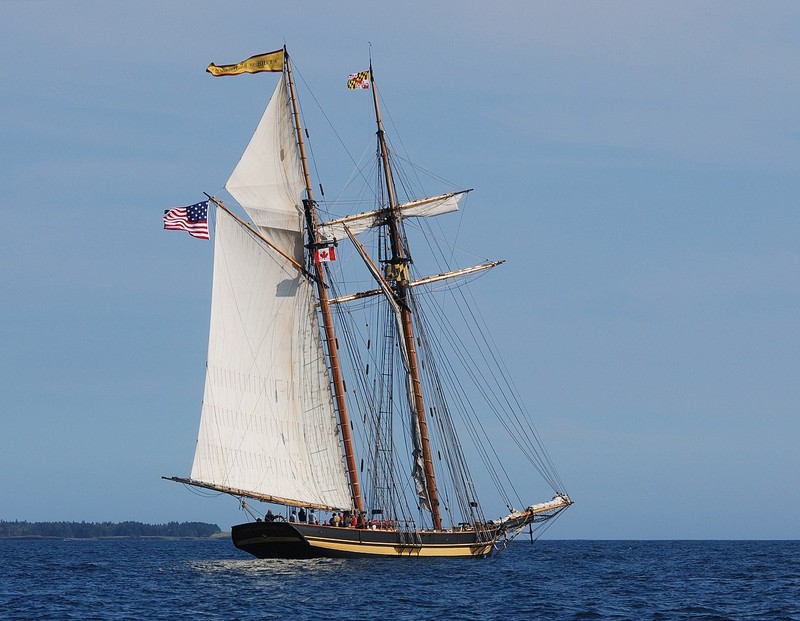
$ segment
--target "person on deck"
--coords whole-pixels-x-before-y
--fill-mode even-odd
[[[274,521],[275,518],[273,512],[269,508],[264,519],[265,522],[270,522]]]
[[[305,509],[301,507],[300,511],[298,513],[298,517],[300,522],[303,523],[307,523],[307,515]]]
[[[289,522],[297,522],[297,515],[295,511],[292,511],[289,518]]]

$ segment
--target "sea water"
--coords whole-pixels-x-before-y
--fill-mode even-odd
[[[221,620],[280,619],[328,621],[446,619],[613,619],[800,620],[800,541],[559,541],[515,542],[503,552],[487,559],[256,560],[236,550],[228,539],[196,540],[119,539],[115,540],[0,540],[0,619],[164,619]]]

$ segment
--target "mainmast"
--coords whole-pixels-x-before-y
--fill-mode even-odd
[[[392,255],[387,266],[386,273],[387,279],[393,282],[393,286],[400,308],[400,326],[408,357],[414,415],[419,427],[421,447],[424,467],[425,485],[431,511],[434,529],[441,530],[442,526],[432,460],[415,346],[414,334],[409,303],[409,277],[408,264],[411,262],[405,251],[401,234],[401,216],[394,194],[394,188],[385,137],[381,119],[373,71],[370,63],[370,80],[377,126],[377,132],[386,186],[388,205],[388,213],[387,224]]]
[[[334,391],[334,395],[344,448],[350,486],[354,505],[359,514],[363,511],[363,503],[361,495],[350,427],[344,395],[344,388],[338,356],[323,267],[314,251],[321,245],[317,227],[317,216],[300,123],[300,117],[288,53],[284,47],[285,67],[288,81],[294,119],[296,138],[298,143],[306,187],[306,199],[303,201],[308,233],[308,246],[311,250],[312,261],[316,280],[319,302]]]

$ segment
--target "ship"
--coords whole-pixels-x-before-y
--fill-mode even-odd
[[[428,196],[411,194],[399,176],[396,156],[385,131],[373,68],[349,75],[346,86],[371,93],[376,141],[369,208],[342,215],[328,199],[316,198],[291,60],[286,47],[233,65],[209,65],[207,70],[216,76],[266,72],[278,75],[277,83],[251,139],[224,187],[245,215],[237,214],[229,200],[206,194],[215,216],[209,340],[199,431],[190,475],[163,478],[235,497],[247,520],[230,528],[234,546],[258,558],[377,557],[487,557],[527,530],[532,540],[573,504],[489,334],[490,325],[504,319],[482,320],[468,285],[503,261],[489,260],[468,267],[449,266],[448,252],[438,252],[442,262],[426,273],[411,248],[412,240],[456,212],[469,190],[452,190]],[[545,500],[534,502],[525,494],[550,488]],[[487,515],[479,493],[500,511]],[[513,451],[511,466],[498,462]],[[454,317],[473,327],[453,326]],[[433,232],[433,247],[442,240]],[[362,290],[347,290],[355,282]],[[493,438],[499,430],[506,440]]]

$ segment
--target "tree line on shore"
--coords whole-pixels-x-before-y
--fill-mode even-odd
[[[221,533],[220,527],[215,524],[196,522],[170,522],[166,524],[147,524],[131,521],[118,523],[106,522],[46,522],[6,521],[0,520],[0,538],[23,537],[93,538],[108,537],[208,537]]]

